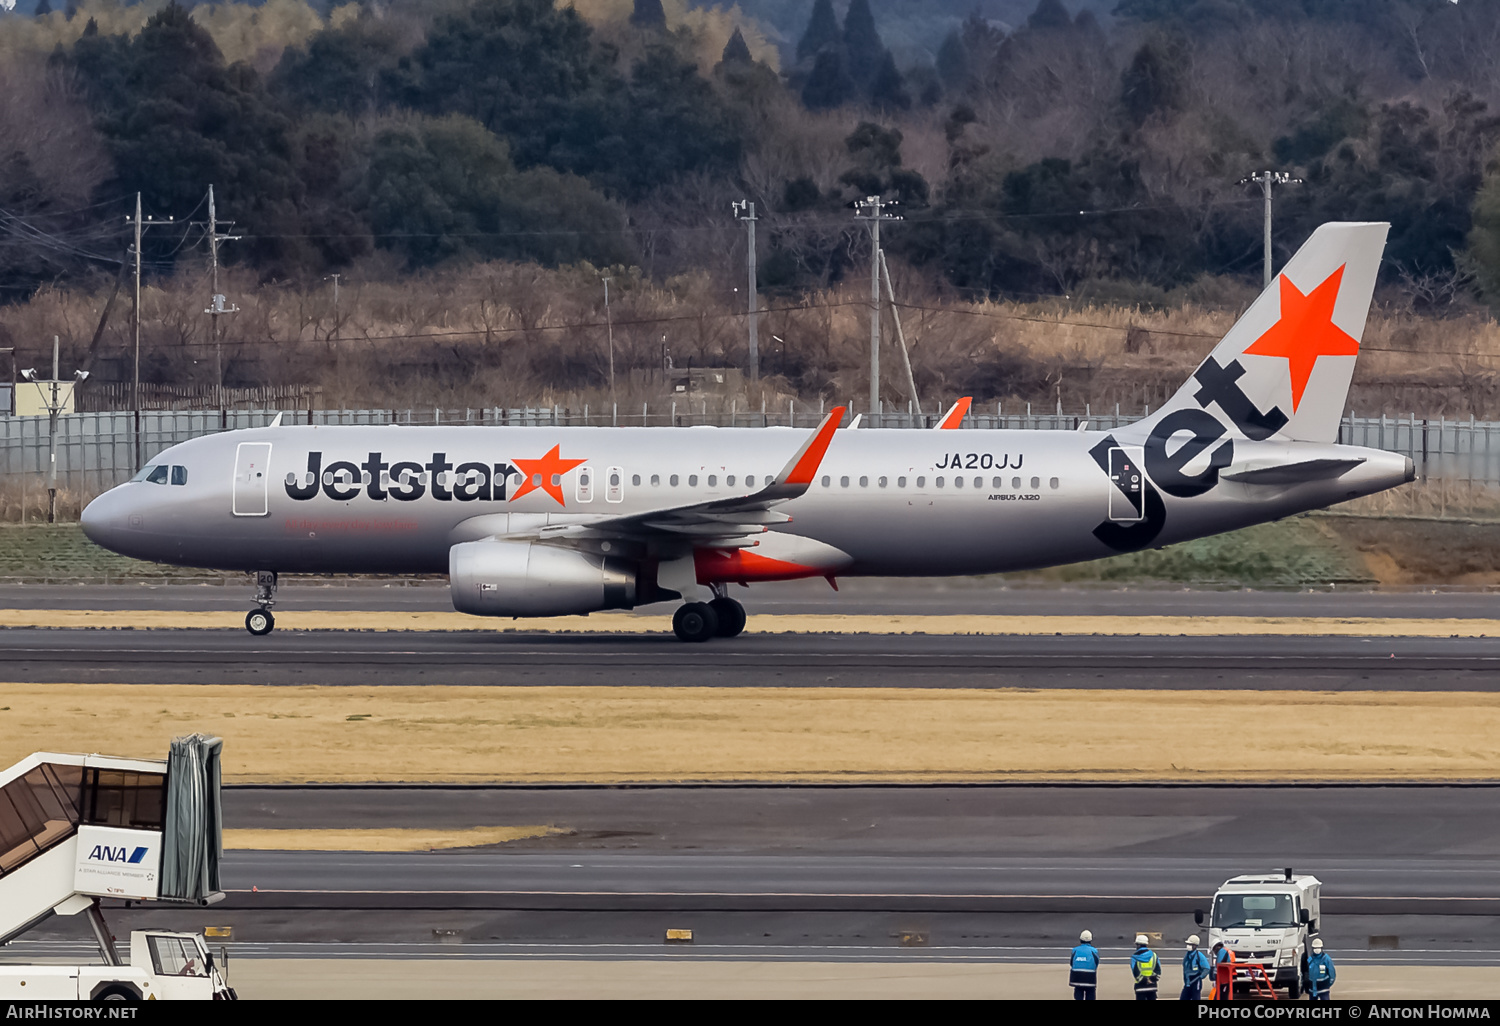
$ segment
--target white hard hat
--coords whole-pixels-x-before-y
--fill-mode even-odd
[[[1312,949],[1315,953],[1323,951],[1323,943],[1321,938],[1315,938],[1312,942]]]
[[[1086,943],[1091,943],[1093,939],[1092,931],[1085,929],[1080,933],[1080,941]]]
[[[1148,938],[1143,934],[1138,934],[1135,939],[1136,946],[1141,947],[1147,946],[1149,943]]]
[[[1186,942],[1189,947],[1198,947],[1200,943],[1200,939],[1198,935],[1195,934],[1188,937]]]

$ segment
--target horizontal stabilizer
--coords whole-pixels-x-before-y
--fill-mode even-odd
[[[1263,461],[1252,461],[1227,467],[1219,475],[1221,479],[1239,483],[1269,485],[1286,485],[1337,478],[1365,462],[1365,458],[1322,458],[1289,463],[1270,463]]]

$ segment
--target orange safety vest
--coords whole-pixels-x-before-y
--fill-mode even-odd
[[[1215,970],[1216,981],[1213,994],[1209,1000],[1232,1000],[1233,982],[1235,977],[1237,960],[1234,951],[1226,946],[1222,950],[1228,955],[1227,959],[1216,963]]]

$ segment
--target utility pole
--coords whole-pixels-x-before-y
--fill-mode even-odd
[[[745,223],[747,230],[747,261],[749,302],[748,313],[749,368],[751,382],[758,381],[759,369],[757,310],[757,297],[758,283],[755,232],[757,217],[754,203],[742,200],[732,204],[732,210],[737,218]]]
[[[870,368],[870,411],[873,415],[881,412],[879,356],[880,344],[880,275],[881,257],[880,226],[882,221],[893,221],[901,218],[883,212],[884,206],[894,206],[897,201],[885,201],[877,194],[856,202],[857,211],[856,218],[869,221],[872,241],[871,277]]]
[[[216,402],[221,411],[225,408],[223,385],[224,377],[223,373],[222,342],[219,326],[219,315],[238,312],[238,306],[225,306],[225,296],[219,292],[219,242],[224,241],[236,241],[241,237],[218,233],[214,189],[211,183],[208,192],[209,221],[207,226],[210,247],[212,278],[211,306],[205,312],[211,316],[212,334],[215,347],[216,380]],[[233,222],[225,222],[227,227]]]
[[[609,379],[610,394],[613,400],[615,394],[615,366],[612,327],[612,320],[609,301],[609,283],[612,279],[605,275],[602,279],[604,286],[604,295],[608,337]]]
[[[139,470],[142,464],[140,421],[140,318],[141,296],[141,256],[143,227],[172,223],[171,217],[163,221],[155,218],[143,219],[142,213],[141,192],[136,195],[134,219],[127,216],[127,224],[133,220],[134,240],[132,248],[134,267],[134,286],[132,310],[133,360],[132,395],[132,406],[135,438],[134,469]]]
[[[333,305],[334,321],[332,331],[332,337],[337,338],[339,330],[340,292],[340,273],[334,273],[329,276],[333,282]]]
[[[48,524],[56,523],[57,463],[57,431],[59,414],[70,399],[75,387],[90,375],[86,370],[75,371],[74,384],[68,388],[68,398],[61,397],[59,337],[54,335],[51,379],[45,383],[38,379],[34,368],[21,371],[23,380],[36,384],[49,413]]]
[[[1273,278],[1272,267],[1272,193],[1274,185],[1300,184],[1304,181],[1299,178],[1293,178],[1288,172],[1266,171],[1259,172],[1240,180],[1237,184],[1257,184],[1261,186],[1264,198],[1263,279],[1263,287],[1269,287]]]

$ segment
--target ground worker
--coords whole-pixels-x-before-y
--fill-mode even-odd
[[[1080,943],[1071,951],[1069,984],[1073,987],[1075,1000],[1096,1000],[1096,995],[1099,954],[1092,942],[1093,938],[1092,932],[1086,929],[1080,933]]]
[[[1221,942],[1214,944],[1214,966],[1215,978],[1213,1000],[1227,1001],[1233,999],[1233,987],[1236,970],[1236,958],[1233,950]]]
[[[1210,972],[1210,965],[1207,955],[1199,950],[1200,938],[1196,935],[1192,935],[1187,940],[1183,964],[1184,985],[1179,1000],[1190,1001],[1198,1001],[1202,999],[1202,986]]]
[[[1322,938],[1315,938],[1311,945],[1311,954],[1307,961],[1305,986],[1311,1000],[1330,1000],[1331,989],[1336,981],[1336,971],[1333,961],[1329,955],[1325,953]]]
[[[1136,949],[1131,958],[1131,967],[1135,982],[1136,1000],[1156,1000],[1161,968],[1157,955],[1150,949],[1148,939],[1143,933],[1135,938]]]

